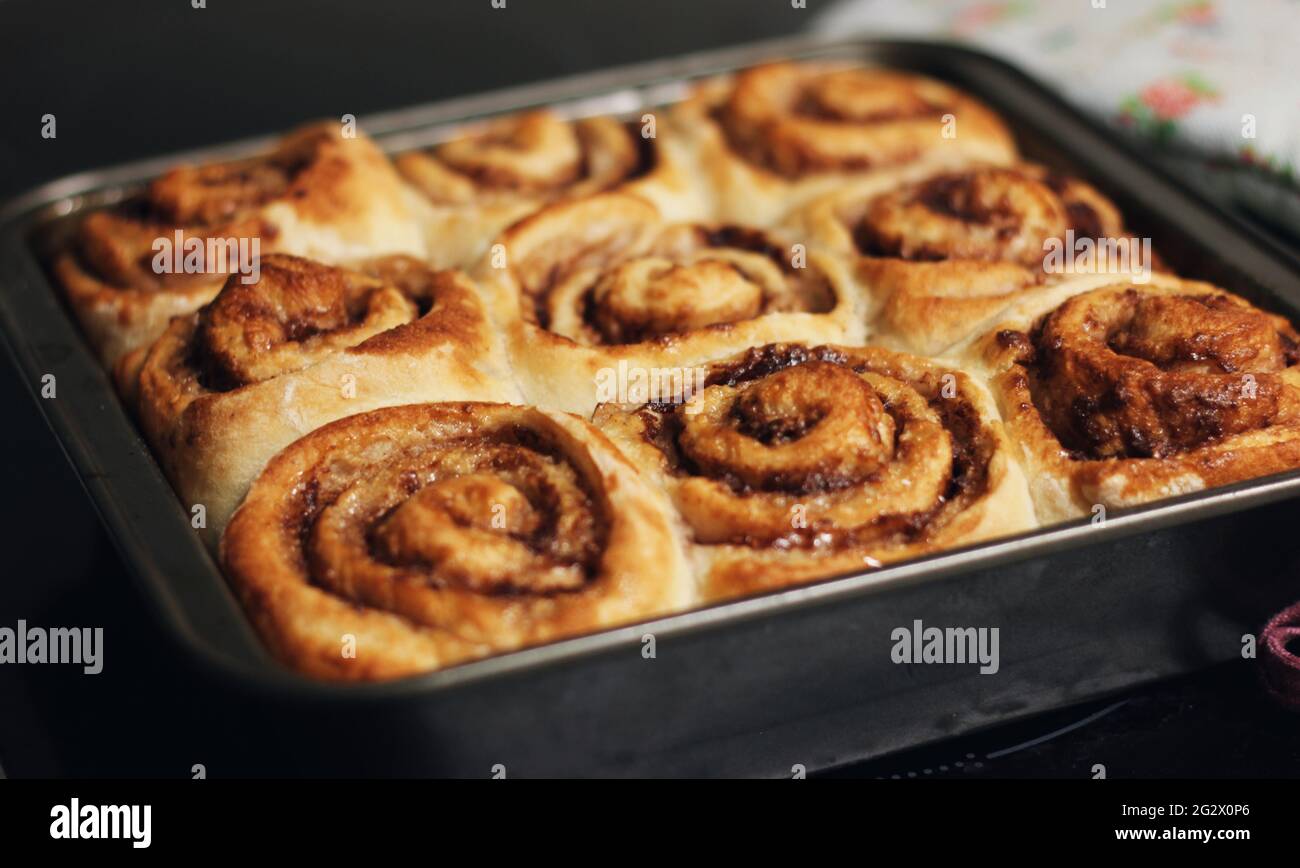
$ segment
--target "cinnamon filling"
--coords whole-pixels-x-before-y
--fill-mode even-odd
[[[395,446],[382,440],[353,456],[341,456],[315,471],[312,496],[301,495],[301,510],[295,515],[312,579],[335,593],[364,605],[387,609],[422,622],[438,622],[437,591],[455,590],[484,595],[547,595],[581,590],[598,572],[608,526],[600,501],[593,495],[581,473],[535,432],[507,427]]]
[[[932,144],[942,116],[951,110],[949,91],[931,82],[903,74],[857,69],[812,71],[789,64],[776,64],[741,72],[727,102],[717,110],[716,117],[734,150],[750,161],[787,177],[827,171],[851,171],[904,162]]]
[[[1300,359],[1296,333],[1286,322],[1224,295],[1155,295],[1129,287],[1098,290],[1070,299],[1042,320],[1021,348],[1035,407],[1060,442],[1081,458],[1163,458],[1213,443],[1219,439],[1295,420],[1300,409],[1295,391],[1280,376]]]
[[[1047,241],[1064,238],[1068,229],[1085,238],[1117,236],[1124,232],[1117,211],[1097,193],[1079,182],[1021,169],[987,168],[940,175],[872,199],[854,231],[855,242],[863,254],[928,262],[956,259],[1014,263],[1036,272],[1042,269]]]
[[[536,111],[503,117],[490,122],[478,132],[441,144],[429,151],[398,158],[399,168],[436,204],[465,205],[493,195],[552,199],[562,194],[577,196],[600,192],[653,171],[658,160],[654,142],[641,136],[639,126],[601,117],[569,122],[548,111]]]
[[[939,107],[923,98],[912,85],[912,81],[907,76],[884,73],[868,73],[862,70],[851,69],[828,73],[812,81],[803,89],[795,106],[795,113],[810,118],[851,123],[877,123],[893,120],[936,116]]]
[[[700,412],[685,417],[679,447],[706,476],[737,480],[751,490],[815,491],[840,488],[871,475],[892,457],[895,423],[878,396],[862,378],[843,367],[826,362],[812,362],[788,368],[742,388],[716,387],[706,390]]]
[[[664,339],[709,327],[723,327],[775,312],[826,313],[836,305],[835,292],[826,277],[816,268],[793,268],[788,252],[769,241],[763,233],[734,227],[703,227],[683,224],[668,227],[650,239],[621,248],[611,247],[603,254],[592,251],[547,275],[547,284],[532,288],[536,322],[554,332],[588,345],[618,345]]]
[[[482,135],[452,141],[437,147],[436,154],[441,161],[478,184],[527,192],[538,192],[566,185],[578,177],[582,169],[583,151],[574,127],[547,112],[534,112],[493,122]]]
[[[270,160],[242,163],[179,167],[154,180],[149,186],[147,200],[151,210],[161,222],[193,226],[208,226],[229,221],[242,211],[257,207],[284,194],[289,188],[294,171],[293,164],[278,165]]]
[[[689,264],[677,264],[662,258],[645,258],[622,264],[605,275],[591,291],[589,321],[608,344],[634,343],[649,338],[683,332],[716,324],[730,323],[752,318],[760,313],[765,298],[762,285],[751,281],[732,263],[715,259],[701,259]]]
[[[416,318],[416,307],[395,289],[364,275],[286,255],[268,255],[262,259],[260,280],[255,284],[246,284],[233,275],[214,301],[199,310],[190,361],[205,388],[224,392],[304,368],[330,353],[355,345],[373,335]]]
[[[83,266],[110,284],[136,289],[175,287],[212,280],[212,273],[154,272],[155,240],[179,229],[186,238],[257,238],[269,243],[279,234],[275,227],[251,212],[279,198],[305,196],[305,189],[295,189],[306,171],[317,165],[325,176],[338,168],[324,165],[330,133],[308,128],[284,141],[276,151],[255,159],[201,166],[178,166],[152,181],[141,195],[112,210],[91,213],[79,227],[75,254]]]
[[[888,353],[772,344],[714,368],[698,403],[689,410],[679,405],[649,405],[640,412],[647,441],[665,454],[676,483],[675,500],[699,542],[832,550],[865,545],[888,545],[915,539],[944,523],[987,489],[987,465],[996,444],[981,424],[977,409],[963,398],[943,398],[937,382],[911,380],[906,372],[893,366]]]

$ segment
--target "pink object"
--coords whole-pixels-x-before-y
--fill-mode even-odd
[[[1300,658],[1295,651],[1287,649],[1288,643],[1295,643],[1300,650],[1300,601],[1275,615],[1263,629],[1261,636],[1263,646],[1262,651],[1263,680],[1270,693],[1280,702],[1293,710],[1300,711]]]
[[[1141,91],[1140,99],[1158,118],[1170,120],[1178,119],[1194,108],[1200,100],[1200,96],[1186,84],[1176,80],[1166,79],[1152,83]]]

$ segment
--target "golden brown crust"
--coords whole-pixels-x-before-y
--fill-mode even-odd
[[[856,259],[855,272],[867,295],[872,342],[933,356],[988,325],[998,314],[1025,294],[1063,279],[1049,255],[1050,244],[1060,245],[1062,256],[1072,256],[1072,245],[1082,239],[1130,239],[1116,205],[1088,184],[1029,163],[1006,166],[979,166],[916,177],[891,185],[867,180],[815,201],[786,220],[785,233]],[[1141,245],[1132,248],[1138,269],[1154,265],[1141,260]]]
[[[696,365],[743,348],[777,340],[839,341],[860,339],[863,319],[855,286],[838,260],[788,246],[765,232],[740,226],[668,223],[649,202],[628,194],[607,194],[550,206],[510,228],[498,241],[497,252],[480,266],[479,281],[491,294],[493,314],[502,328],[526,401],[588,415],[618,371],[681,371],[688,377]]]
[[[118,365],[119,380],[134,399],[142,427],[187,508],[200,503],[206,508],[207,536],[213,542],[246,489],[268,458],[303,434],[339,417],[391,404],[442,398],[516,400],[518,396],[473,285],[461,274],[433,271],[410,257],[385,257],[360,263],[355,271],[274,253],[263,259],[260,282],[249,287],[232,278],[215,300],[197,312],[175,320],[147,353],[131,353]]]
[[[423,212],[431,260],[440,267],[467,267],[478,261],[489,241],[511,224],[553,202],[617,190],[641,195],[675,219],[699,219],[704,209],[680,144],[670,123],[653,115],[626,123],[605,116],[566,121],[547,109],[500,117],[464,130],[464,135],[430,149],[407,152],[396,159],[397,168],[429,205]]]
[[[231,239],[250,245],[255,238],[261,254],[285,251],[333,263],[386,253],[424,254],[423,244],[401,182],[381,152],[366,137],[344,138],[335,124],[319,122],[287,135],[270,154],[233,163],[177,167],[150,183],[142,195],[113,210],[92,212],[84,218],[69,249],[57,256],[53,268],[85,332],[107,365],[128,351],[153,341],[173,316],[186,315],[214,297],[239,264],[237,255],[204,264],[202,273],[168,273],[154,268],[159,238],[172,245],[178,232],[183,241]]]
[[[991,110],[950,86],[917,76],[840,64],[774,63],[701,85],[693,97],[674,110],[679,124],[691,131],[698,164],[713,186],[719,219],[767,225],[814,197],[831,192],[847,180],[872,176],[880,178],[922,167],[957,166],[979,161],[1002,163],[1015,159],[1015,145],[1010,133]]]
[[[1082,291],[1064,285],[1052,296],[1013,308],[999,325],[969,346],[969,359],[987,370],[1010,435],[1022,451],[1040,519],[1047,522],[1118,508],[1300,467],[1300,377],[1296,330],[1283,318],[1270,315],[1211,285],[1158,276],[1149,284],[1113,283]]]
[[[282,661],[316,678],[371,679],[403,676],[726,599],[846,574],[1034,528],[1043,523],[1300,466],[1300,337],[1291,326],[1214,287],[1156,274],[1148,286],[1052,271],[1044,244],[1126,234],[1119,210],[1091,186],[1018,161],[1009,130],[990,110],[949,86],[914,76],[830,63],[775,64],[704,82],[669,113],[569,121],[543,109],[467,126],[452,141],[388,162],[368,140],[343,140],[324,124],[289,135],[271,155],[233,165],[175,169],[126,206],[88,215],[54,270],[185,505],[206,507],[206,536],[261,635]],[[259,237],[261,278],[153,273],[152,242],[178,229],[189,237]]]
[[[224,568],[263,637],[281,659],[308,675],[333,679],[374,679],[406,675],[683,609],[693,603],[693,588],[667,503],[593,427],[572,416],[530,408],[465,402],[392,407],[340,420],[303,438],[271,460],[231,522],[221,544]]]
[[[983,389],[964,372],[919,358],[880,349],[786,344],[757,348],[709,366],[705,390],[691,400],[624,407],[602,406],[595,415],[598,424],[669,492],[687,526],[705,599],[726,598],[848,572],[1033,527],[1033,516],[1024,482]]]

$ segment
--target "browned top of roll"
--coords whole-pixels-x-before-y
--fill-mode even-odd
[[[942,368],[913,357],[872,348],[816,347],[777,344],[755,349],[709,368],[704,391],[689,402],[652,404],[638,411],[643,437],[663,456],[666,472],[681,484],[676,499],[698,541],[781,549],[805,549],[822,552],[858,547],[881,549],[922,539],[983,494],[988,487],[988,462],[997,444],[963,385],[964,375],[953,373],[946,391]],[[806,523],[792,520],[796,506],[803,507]]]
[[[614,345],[673,340],[678,336],[701,329],[722,328],[769,313],[790,311],[824,313],[835,307],[838,297],[828,278],[816,266],[796,267],[792,252],[762,231],[738,226],[664,223],[654,206],[634,196],[610,194],[582,201],[555,205],[515,225],[503,236],[507,263],[517,279],[525,318],[550,331],[587,345]]]
[[[733,149],[754,164],[786,177],[829,171],[849,172],[900,164],[945,145],[940,133],[946,115],[954,115],[963,125],[959,135],[1008,142],[1011,138],[993,114],[953,88],[932,80],[898,72],[812,64],[776,63],[738,73],[729,96],[715,113]]]
[[[284,254],[262,256],[258,282],[246,285],[238,275],[232,275],[215,299],[187,318],[176,320],[156,346],[131,361],[144,399],[177,409],[181,394],[191,400],[199,394],[230,391],[304,369],[343,350],[358,354],[418,351],[438,342],[468,365],[473,353],[480,352],[485,320],[471,285],[455,272],[436,272],[410,256],[396,255],[374,258],[343,268]]]
[[[227,390],[306,367],[321,356],[359,344],[368,337],[415,318],[416,306],[382,281],[355,272],[296,257],[272,254],[262,259],[260,280],[254,284],[245,284],[237,277],[230,278],[217,298],[199,310],[190,361],[201,371],[201,379],[209,389]]]
[[[222,537],[223,562],[244,603],[265,638],[282,658],[310,674],[349,678],[384,677],[418,671],[652,615],[683,604],[691,591],[662,502],[600,434],[577,417],[525,407],[480,403],[440,403],[394,407],[348,417],[305,436],[271,460]],[[356,655],[341,654],[340,636],[355,637]]]
[[[1062,444],[1082,458],[1164,458],[1214,443],[1221,438],[1300,419],[1300,391],[1283,374],[1300,360],[1299,335],[1285,319],[1264,312],[1227,293],[1176,293],[1120,284],[1073,297],[1048,314],[1029,334],[1011,331],[998,334],[1001,344],[1015,348],[1028,373],[1028,387],[1041,417]]]
[[[854,230],[855,241],[862,254],[918,261],[968,260],[1014,264],[1037,273],[1043,269],[1047,241],[1065,238],[1068,229],[1081,238],[1119,237],[1125,233],[1119,210],[1104,196],[1084,182],[1029,165],[1009,167],[985,167],[939,174],[873,198],[866,206]]]
[[[519,198],[544,201],[561,196],[580,196],[602,191],[652,171],[656,158],[652,142],[641,135],[638,127],[605,117],[568,121],[545,109],[501,117],[468,131],[465,135],[430,149],[404,154],[396,160],[400,171],[436,205],[462,205],[505,198]]]
[[[71,251],[83,269],[111,288],[148,289],[170,288],[213,281],[213,274],[231,273],[239,263],[230,261],[205,263],[204,273],[156,272],[152,266],[157,238],[171,240],[178,229],[184,238],[259,238],[264,249],[272,247],[280,231],[258,209],[276,200],[289,201],[301,218],[322,223],[351,213],[356,204],[333,193],[357,168],[353,151],[367,159],[382,162],[382,156],[367,139],[344,140],[331,124],[310,125],[284,138],[274,150],[260,157],[228,163],[178,166],[149,183],[141,194],[117,208],[89,213],[79,226]]]

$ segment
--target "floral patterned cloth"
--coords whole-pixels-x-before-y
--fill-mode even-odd
[[[855,32],[964,41],[1010,60],[1063,92],[1067,99],[1147,141],[1184,176],[1214,195],[1233,199],[1264,219],[1300,237],[1300,87],[1300,0],[1003,0],[996,2],[917,0],[841,0],[819,16],[814,27],[825,33]]]

